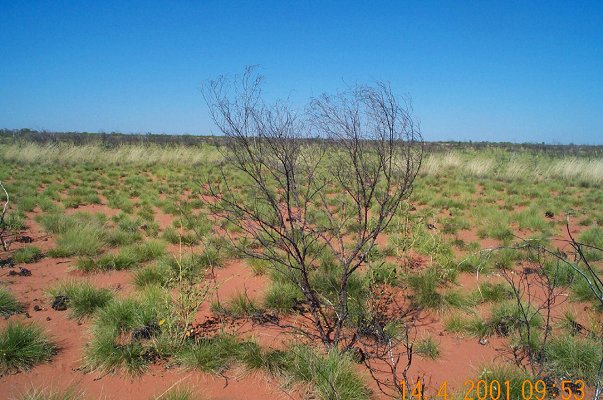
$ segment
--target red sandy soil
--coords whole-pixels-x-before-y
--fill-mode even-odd
[[[159,208],[155,207],[154,206],[155,216],[154,214],[155,220],[159,225],[160,230],[162,231],[171,226],[174,219],[175,218],[171,215],[163,213]]]
[[[58,353],[50,363],[39,365],[29,371],[0,377],[0,399],[7,399],[15,397],[31,388],[51,388],[55,390],[75,386],[86,394],[87,398],[112,399],[147,399],[161,394],[172,386],[188,387],[208,399],[248,399],[291,398],[292,394],[279,388],[279,383],[262,373],[244,373],[238,369],[226,373],[227,378],[195,371],[188,371],[180,368],[170,369],[162,365],[154,365],[140,377],[131,377],[94,372],[87,373],[81,369],[84,348],[90,337],[90,321],[79,322],[68,318],[68,311],[59,312],[51,309],[47,290],[60,282],[70,279],[87,279],[99,287],[113,288],[120,296],[133,291],[130,271],[113,271],[96,274],[85,274],[72,269],[76,259],[64,258],[44,258],[38,262],[25,265],[33,274],[27,277],[8,277],[9,268],[0,270],[0,280],[26,307],[26,314],[12,316],[7,320],[0,320],[0,330],[12,320],[35,321],[47,331],[59,347]],[[231,263],[219,271],[217,280],[223,282],[219,289],[220,296],[226,298],[237,292],[246,290],[250,297],[262,296],[265,279],[253,277],[243,262]],[[53,242],[33,219],[33,212],[27,220],[28,231],[23,233],[34,238],[33,244],[44,252],[53,247]],[[76,210],[109,213],[113,210],[105,206],[84,206]],[[263,335],[278,336],[264,329]],[[41,307],[41,311],[34,311],[35,304]],[[15,243],[13,249],[23,246]]]
[[[189,387],[206,399],[244,399],[303,398],[302,390],[283,391],[276,380],[261,372],[249,374],[235,369],[226,373],[227,378],[200,372],[168,367],[164,364],[154,365],[142,376],[134,377],[82,371],[81,367],[84,348],[90,337],[90,320],[79,322],[68,318],[68,311],[61,312],[51,309],[47,290],[62,281],[70,279],[86,279],[98,286],[114,289],[118,296],[123,296],[133,291],[131,271],[116,271],[93,274],[86,274],[73,270],[75,258],[44,258],[37,262],[25,266],[33,272],[29,277],[8,277],[8,268],[0,269],[0,280],[26,307],[27,314],[12,316],[8,320],[33,320],[47,330],[59,347],[58,353],[50,363],[37,366],[29,371],[0,377],[0,399],[12,398],[33,387],[60,389],[75,385],[85,393],[87,398],[112,399],[147,399],[161,394],[173,386]],[[434,361],[415,356],[408,375],[414,379],[421,377],[426,384],[428,396],[446,380],[451,392],[462,389],[464,380],[478,376],[480,367],[504,361],[508,347],[505,340],[492,336],[484,346],[475,338],[461,338],[444,333],[443,324],[446,312],[420,312],[417,316],[417,337],[432,336],[439,344],[441,357]],[[225,303],[237,293],[244,293],[257,302],[261,302],[268,283],[268,277],[254,275],[245,261],[229,261],[225,267],[214,270],[217,287],[216,298]],[[230,328],[245,337],[253,336],[262,346],[282,348],[295,339],[281,328],[274,326],[258,326],[249,321],[238,321]],[[35,212],[28,216],[26,234],[34,239],[33,244],[45,252],[53,247],[53,239],[44,233],[34,219]],[[468,291],[487,281],[503,281],[499,276],[480,277],[470,274],[460,274],[458,282],[463,289]],[[467,242],[478,241],[484,249],[499,246],[497,241],[479,239],[473,230],[459,232],[459,237]],[[104,205],[92,205],[66,211],[70,213],[76,211],[101,212],[109,216],[119,212]],[[174,217],[155,210],[157,220],[162,230],[170,226]],[[197,321],[202,322],[210,316],[209,302],[199,309]],[[360,365],[357,370],[365,375],[377,398],[381,397],[376,385]],[[585,305],[574,303],[569,306],[578,313]],[[383,247],[388,241],[384,234],[377,242]],[[168,251],[178,254],[178,246],[169,246]],[[0,328],[4,328],[8,322],[0,319]],[[14,243],[13,250],[23,245]],[[295,317],[291,317],[290,323],[296,324]],[[42,308],[34,312],[35,304]],[[421,266],[426,261],[419,259]]]

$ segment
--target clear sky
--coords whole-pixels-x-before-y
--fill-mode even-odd
[[[62,130],[215,134],[199,90],[202,81],[222,73],[231,74],[241,72],[245,65],[261,65],[268,97],[290,97],[295,104],[303,104],[309,97],[344,87],[345,83],[388,80],[396,92],[411,95],[426,140],[474,140],[565,143],[603,143],[603,0],[594,1],[344,1],[110,1],[28,1],[0,0],[0,127]]]

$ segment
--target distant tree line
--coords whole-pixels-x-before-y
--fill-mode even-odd
[[[110,147],[125,144],[188,145],[198,145],[204,143],[210,143],[219,144],[226,139],[222,136],[212,136],[185,134],[155,134],[151,133],[139,134],[127,134],[116,132],[105,133],[87,132],[66,132],[38,131],[25,128],[26,129],[0,129],[0,143],[17,143],[30,142],[42,144],[52,143],[95,144]],[[455,141],[440,141],[436,142],[424,142],[424,147],[427,153],[434,152],[445,152],[453,150],[465,150],[504,149],[511,152],[527,151],[537,154],[545,154],[553,156],[565,156],[592,157],[603,156],[603,145],[556,144],[536,143],[530,143]],[[307,139],[310,141],[318,139]]]
[[[106,133],[104,132],[97,133],[85,132],[61,132],[41,131],[26,129],[0,129],[0,143],[20,143],[29,142],[41,144],[56,143],[83,144],[90,144],[101,145],[109,147],[127,144],[131,145],[142,144],[173,145],[196,145],[209,141],[211,137],[198,135],[188,135],[154,134],[150,133],[140,134],[127,134],[115,132]]]
[[[565,144],[529,143],[495,142],[477,141],[444,141],[442,142],[425,142],[425,147],[426,151],[437,152],[444,152],[452,150],[461,150],[472,149],[476,150],[493,149],[503,149],[511,152],[526,151],[538,154],[538,153],[556,156],[571,156],[594,157],[603,155],[603,145]]]

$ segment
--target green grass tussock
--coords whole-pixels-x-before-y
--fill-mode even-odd
[[[84,213],[77,213],[70,216],[49,216],[46,218],[42,217],[41,222],[48,231],[57,235],[56,242],[58,246],[47,253],[53,257],[86,256],[92,256],[98,254],[107,243],[107,236],[104,224],[104,219],[100,215],[94,216]]]
[[[187,345],[179,354],[177,359],[187,367],[214,373],[222,373],[236,364],[240,364],[249,369],[263,369],[279,376],[283,376],[287,380],[309,384],[316,397],[320,399],[335,399],[364,400],[370,398],[371,392],[356,371],[351,357],[334,350],[322,355],[307,346],[295,346],[285,351],[274,350],[265,352],[253,341],[239,341],[234,336],[223,334],[209,338],[204,338]]]
[[[68,300],[68,305],[71,313],[71,317],[79,319],[93,315],[97,310],[106,306],[113,298],[113,294],[111,290],[107,289],[98,289],[88,282],[82,281],[70,281],[59,284],[48,292],[54,297],[59,296],[66,296]]]
[[[131,375],[141,374],[153,360],[160,356],[155,339],[160,339],[164,332],[165,325],[160,324],[171,314],[169,310],[170,302],[168,294],[155,288],[150,288],[135,298],[115,299],[110,302],[103,308],[99,309],[95,317],[92,329],[93,337],[85,351],[84,360],[85,367],[89,369],[97,369],[109,372],[124,372]]]
[[[11,292],[4,288],[0,287],[0,315],[6,317],[7,317],[13,314],[19,313],[22,309],[21,305]]]
[[[136,268],[142,264],[159,258],[165,255],[165,245],[161,242],[157,240],[150,240],[142,243],[122,247],[118,253],[110,253],[97,258],[83,258],[79,260],[76,266],[79,270],[86,272],[104,271],[113,270],[124,270]]]
[[[19,322],[10,322],[4,329],[0,331],[0,374],[17,371],[25,371],[38,364],[50,360],[56,349],[55,345],[50,342],[46,335],[40,327],[34,324],[27,324]]]
[[[569,335],[564,336],[554,337],[548,344],[545,351],[547,360],[546,366],[554,371],[555,375],[563,378],[582,379],[591,384],[595,384],[599,365],[602,355],[601,345],[592,340],[576,337]]]
[[[362,379],[355,370],[354,363],[349,355],[343,354],[334,349],[324,355],[320,355],[308,347],[298,346],[289,350],[286,359],[286,374],[296,381],[311,383],[317,398],[326,400],[335,399],[362,400],[368,399],[372,396],[370,389],[364,384]]]
[[[236,363],[240,363],[251,369],[256,369],[263,366],[262,352],[259,346],[254,342],[239,341],[236,337],[226,334],[222,334],[209,338],[203,338],[195,342],[187,344],[179,353],[177,357],[180,362],[185,366],[189,368],[199,369],[206,372],[217,373],[222,373]]]
[[[17,263],[32,263],[37,261],[43,257],[42,253],[40,249],[34,246],[27,246],[29,247],[24,247],[17,250],[13,253],[13,260]]]
[[[433,360],[438,359],[440,355],[439,344],[430,336],[428,336],[419,340],[414,344],[413,349],[414,352],[423,357],[428,358]]]

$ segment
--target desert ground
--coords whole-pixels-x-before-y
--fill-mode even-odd
[[[299,289],[264,261],[247,257],[233,242],[243,243],[245,234],[213,211],[216,199],[206,187],[218,174],[222,153],[210,143],[190,144],[14,143],[6,137],[0,145],[0,179],[10,197],[5,220],[8,249],[1,254],[0,285],[0,397],[4,399],[249,399],[288,398],[353,399],[386,398],[363,359],[354,352],[330,351],[301,331],[309,331],[308,307]],[[603,238],[603,162],[601,148],[501,145],[442,144],[427,147],[412,190],[354,276],[350,299],[360,312],[377,309],[389,318],[382,332],[404,327],[402,344],[412,344],[412,361],[406,372],[410,383],[421,382],[424,395],[434,399],[445,382],[448,398],[480,398],[480,394],[467,395],[468,380],[510,382],[514,399],[524,379],[542,380],[549,389],[569,379],[575,398],[593,395],[602,355],[603,308],[579,270],[585,266],[575,259],[571,239],[584,244],[584,256],[601,278]],[[330,278],[334,273],[323,259],[312,273],[321,296],[331,297]],[[399,344],[401,371],[406,367],[408,348]],[[377,379],[389,380],[387,373],[376,370]],[[535,385],[534,399],[543,399]]]

